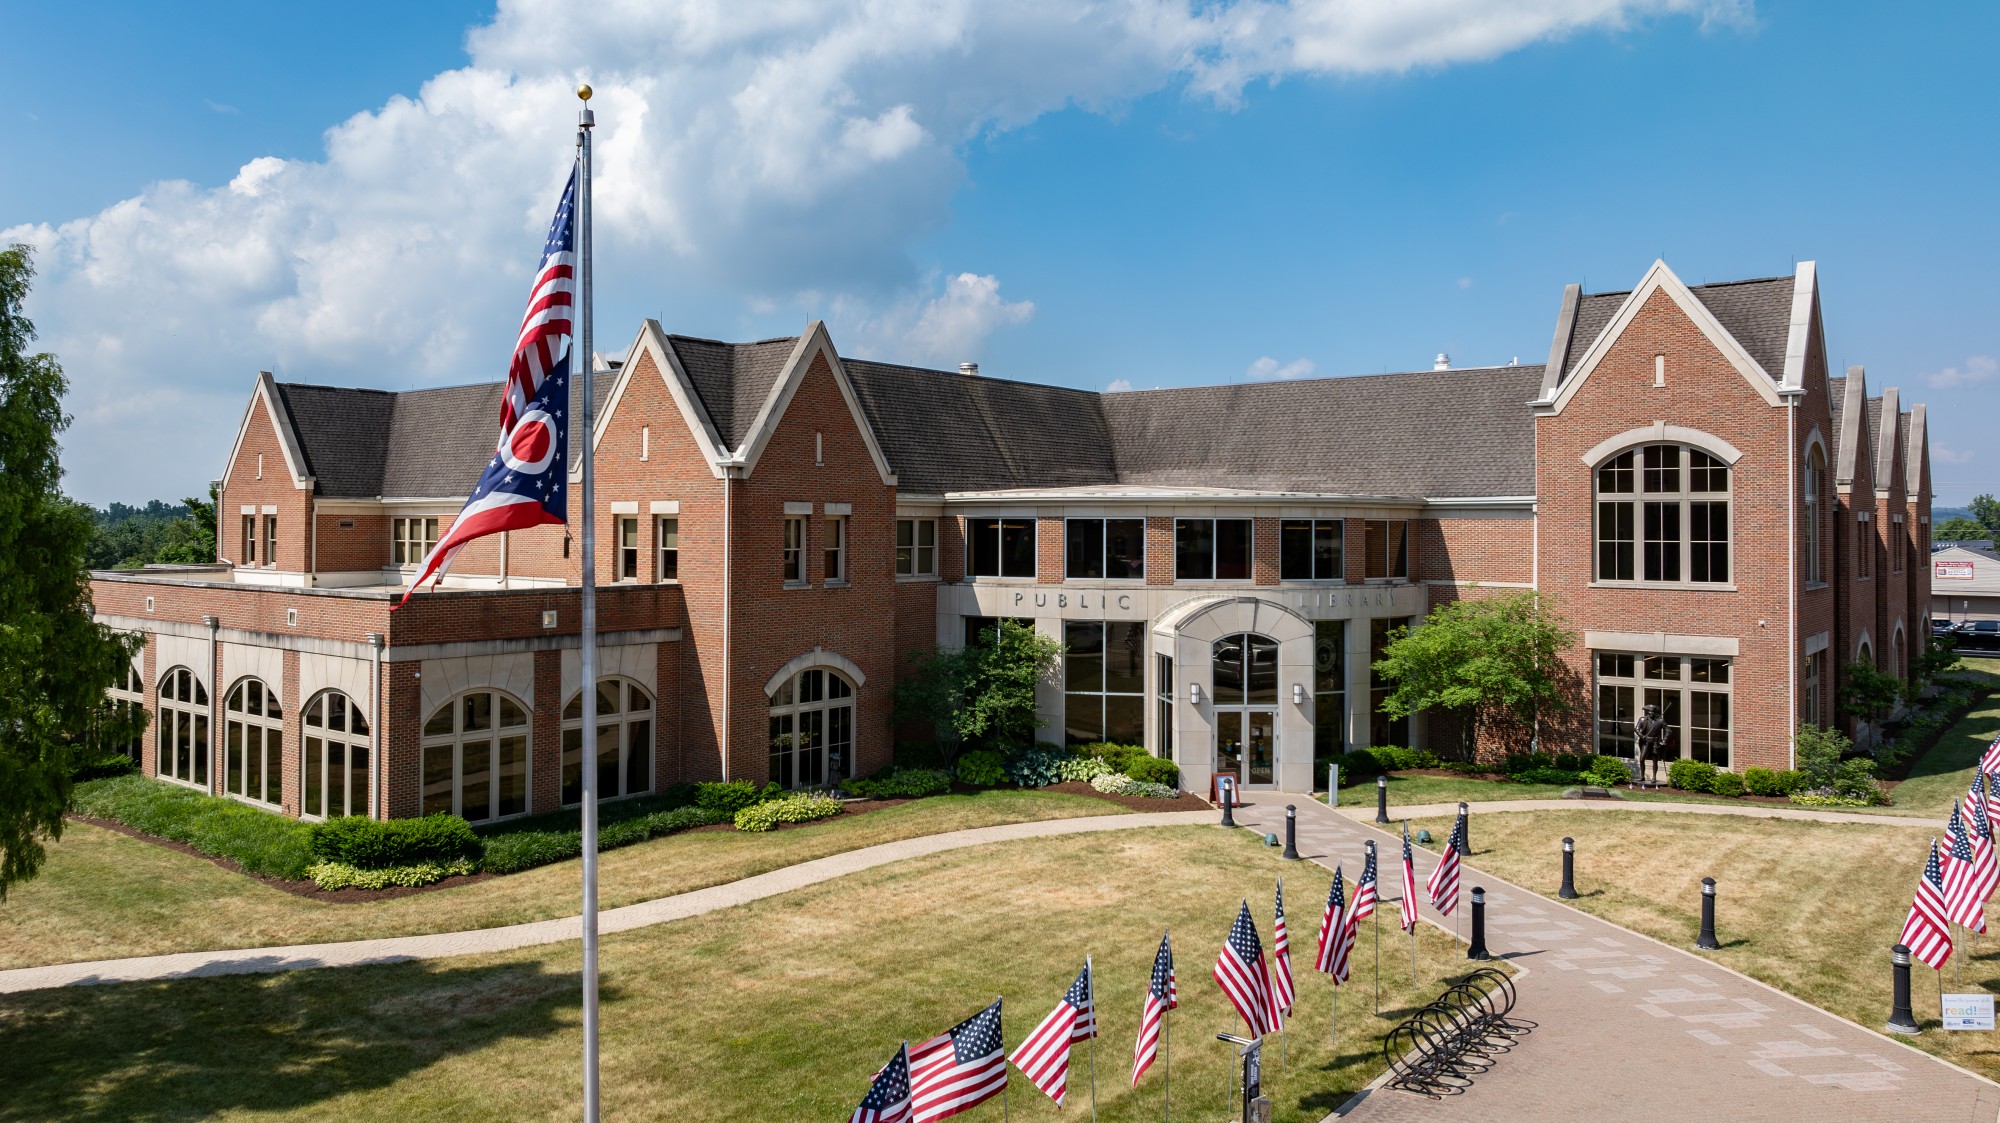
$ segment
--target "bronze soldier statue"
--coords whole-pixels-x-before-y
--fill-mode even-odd
[[[1643,715],[1635,725],[1638,760],[1638,772],[1645,786],[1657,786],[1657,762],[1663,754],[1670,731],[1668,724],[1661,715],[1659,707],[1653,703],[1644,707]]]

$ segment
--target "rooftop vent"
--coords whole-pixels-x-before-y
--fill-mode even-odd
[[[1433,366],[1433,370],[1438,371],[1443,371],[1451,369],[1449,355],[1441,352],[1437,354]]]
[[[959,372],[963,375],[970,377],[978,377],[980,372],[978,362],[966,361],[959,364]]]

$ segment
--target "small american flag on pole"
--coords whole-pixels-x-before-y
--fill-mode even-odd
[[[1249,1028],[1251,1036],[1258,1037],[1276,1031],[1280,1023],[1267,964],[1246,900],[1228,934],[1213,971],[1214,978]]]
[[[1407,932],[1413,930],[1419,919],[1420,905],[1417,897],[1412,848],[1407,820],[1404,824],[1402,851],[1402,897],[1400,903],[1402,929]]]
[[[1096,1026],[1089,967],[1088,963],[1054,1009],[1016,1048],[1010,1059],[1030,1082],[1061,1107],[1066,1096],[1066,1076],[1072,1043],[1096,1037]]]
[[[1283,898],[1281,878],[1277,883],[1276,893],[1273,944],[1273,976],[1275,1005],[1287,1014],[1291,1012],[1296,1000],[1296,992],[1290,963],[1288,929]]]
[[[1963,809],[1973,856],[1971,875],[1971,891],[1982,904],[1991,898],[1996,886],[2000,886],[2000,857],[1996,857],[1987,776],[1976,773],[1964,802]]]
[[[1938,843],[1934,837],[1926,865],[1898,942],[1909,948],[1914,958],[1939,971],[1951,958],[1953,947],[1946,904]]]
[[[850,1118],[850,1123],[910,1123],[912,1116],[910,1076],[906,1041],[894,1057],[874,1077],[870,1091]]]
[[[1427,894],[1434,907],[1443,915],[1450,915],[1455,911],[1460,887],[1460,847],[1465,840],[1467,827],[1466,814],[1461,812],[1456,819],[1451,835],[1444,848],[1438,864],[1427,882]]]
[[[1349,911],[1347,925],[1351,929],[1357,928],[1358,922],[1373,915],[1376,909],[1378,898],[1376,854],[1372,842],[1367,847],[1363,871],[1356,884],[1353,901]]]
[[[1322,973],[1333,974],[1336,985],[1344,981],[1344,956],[1339,956],[1340,946],[1346,932],[1346,904],[1341,870],[1337,865],[1325,904],[1318,934],[1314,969]],[[1337,960],[1343,970],[1336,974],[1335,968]]]
[[[1978,893],[1978,872],[1971,843],[1960,809],[1955,806],[1948,822],[1944,859],[1944,884],[1949,918],[1969,930],[1984,932],[1983,899]]]
[[[988,1008],[949,1030],[919,1044],[909,1054],[914,1123],[931,1123],[963,1112],[1003,1092],[1007,1082],[1007,1059],[1002,1045],[1001,1000],[997,999]]]
[[[1135,1049],[1132,1082],[1134,1086],[1151,1065],[1159,1051],[1166,1013],[1177,1006],[1177,986],[1169,933],[1163,935],[1152,969],[1142,1010],[1142,1021]]]
[[[2000,736],[1996,736],[1983,756],[1980,764],[1979,771],[1984,774],[1992,774],[2000,771]]]

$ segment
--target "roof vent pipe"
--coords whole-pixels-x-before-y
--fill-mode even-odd
[[[966,361],[959,364],[959,372],[963,375],[970,377],[978,377],[980,372],[978,362]]]
[[[1440,352],[1435,358],[1433,367],[1434,371],[1443,371],[1451,369],[1450,362],[1448,354]]]

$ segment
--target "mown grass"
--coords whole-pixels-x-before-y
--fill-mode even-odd
[[[716,914],[606,938],[602,947],[604,1114],[626,1120],[843,1120],[898,1044],[938,1033],[1004,994],[1005,1040],[1010,1049],[1048,1012],[1090,953],[1096,957],[1101,1034],[1094,1063],[1103,1123],[1160,1118],[1164,1067],[1130,1088],[1130,1057],[1151,959],[1163,929],[1174,933],[1181,1001],[1170,1030],[1173,1108],[1178,1119],[1227,1119],[1235,1052],[1213,1033],[1241,1027],[1208,972],[1240,899],[1250,899],[1267,943],[1276,855],[1244,833],[1192,827],[1020,841],[912,860]],[[244,1118],[575,1119],[579,1097],[578,947],[566,946],[379,967],[82,988],[13,996],[0,1010],[11,1073],[0,1119]],[[1266,1046],[1265,1085],[1285,1123],[1320,1120],[1379,1071],[1379,1037],[1392,1023],[1373,1014],[1366,959],[1355,984],[1340,988],[1337,1043],[1331,1037],[1333,987],[1301,970],[1300,1003],[1279,1062],[1277,1041]],[[1442,973],[1462,967],[1460,945],[1426,925],[1419,928],[1422,980],[1411,987],[1407,952],[1389,917],[1381,966],[1385,1014],[1436,996]],[[1060,1113],[1016,1073],[1010,1095],[1010,1119],[1089,1119],[1089,1047],[1080,1045],[1071,1063],[1069,1108]],[[997,1103],[977,1117],[999,1119]]]
[[[181,951],[240,948],[473,929],[571,915],[581,906],[575,860],[396,899],[349,905],[297,896],[194,857],[113,832],[72,822],[36,880],[13,887],[0,914],[0,969]],[[842,851],[945,831],[1033,820],[1125,813],[1109,801],[1059,793],[998,790],[910,801],[864,814],[768,834],[704,831],[673,835],[607,852],[600,856],[601,904],[609,908],[714,885]],[[243,812],[280,825],[283,818],[243,807]]]
[[[77,814],[115,821],[151,835],[190,845],[206,853],[233,859],[249,871],[292,880],[304,878],[306,869],[316,861],[309,847],[309,823],[137,774],[79,784],[74,790],[71,807]]]
[[[1716,878],[1719,951],[1699,953],[1859,1024],[1879,1030],[1891,1007],[1889,949],[1899,935],[1933,833],[1926,828],[1705,816],[1639,815],[1549,811],[1479,815],[1472,820],[1472,866],[1552,898],[1560,882],[1560,839],[1575,838],[1577,908],[1679,947],[1691,947],[1699,927],[1700,878]],[[1937,975],[1919,966],[1915,982],[1917,1015],[1927,1031],[1912,1043],[1987,1076],[2000,1079],[2000,1044],[1989,1034],[1944,1032],[1938,1028]],[[1960,985],[1947,969],[1944,989],[2000,991],[2000,950],[1990,938],[1959,965]],[[1450,832],[1450,819],[1416,820],[1440,841]]]

